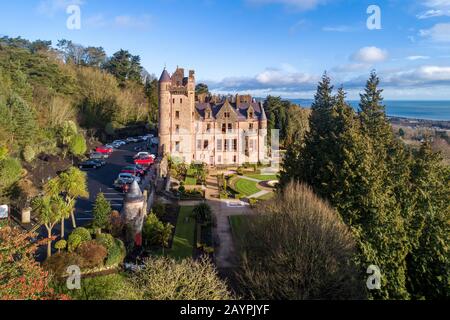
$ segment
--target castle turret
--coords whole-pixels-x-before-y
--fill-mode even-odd
[[[171,97],[170,88],[172,80],[169,74],[165,68],[160,78],[159,83],[159,123],[158,128],[160,144],[159,147],[159,152],[161,156],[163,156],[168,153],[169,153],[171,148],[170,144],[171,124]]]
[[[128,192],[125,197],[122,211],[122,215],[124,220],[127,227],[127,240],[129,243],[133,242],[137,245],[140,246],[142,242],[142,232],[144,220],[147,214],[146,209],[146,200],[137,182],[135,180],[131,185]]]

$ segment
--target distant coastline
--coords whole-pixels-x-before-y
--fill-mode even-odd
[[[386,109],[387,115],[391,118],[395,118],[407,120],[417,120],[421,123],[427,123],[431,122],[436,123],[446,123],[450,122],[450,101],[419,101],[415,100],[407,101],[403,101],[385,100]],[[288,99],[288,100],[305,108],[309,108],[314,101],[311,99]],[[357,111],[359,107],[359,101],[350,100],[349,103]]]

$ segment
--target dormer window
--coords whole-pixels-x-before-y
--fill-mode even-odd
[[[248,119],[253,119],[255,114],[254,110],[252,106],[250,106],[247,113],[248,113],[247,116],[248,114]]]
[[[207,110],[205,118],[208,119],[212,118],[211,117],[211,113],[212,112],[208,111]]]

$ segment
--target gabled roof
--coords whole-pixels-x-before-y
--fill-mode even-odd
[[[200,117],[204,119],[205,117],[205,111],[210,107],[212,111],[212,117],[216,119],[218,114],[223,107],[228,104],[233,110],[237,115],[239,121],[246,121],[248,118],[248,110],[251,106],[253,109],[255,114],[254,115],[256,119],[261,120],[267,120],[266,115],[260,104],[256,102],[236,104],[237,103],[232,103],[226,100],[216,104],[210,103],[208,102],[196,103],[196,109]]]

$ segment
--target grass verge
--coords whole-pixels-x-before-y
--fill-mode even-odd
[[[172,248],[168,253],[169,256],[176,259],[183,259],[192,257],[193,253],[194,244],[195,228],[196,225],[194,217],[192,217],[192,212],[195,207],[191,207],[181,206],[180,211],[178,219],[174,238]]]

